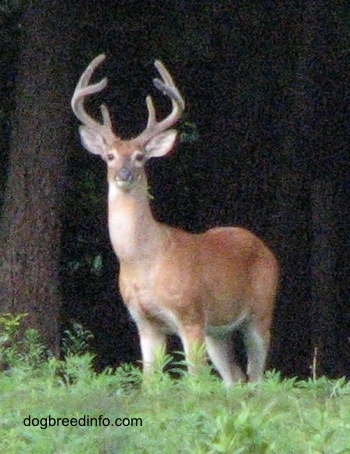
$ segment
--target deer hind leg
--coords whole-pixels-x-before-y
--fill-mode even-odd
[[[239,381],[246,381],[246,377],[237,363],[234,355],[231,336],[231,332],[226,335],[218,337],[210,335],[207,335],[205,339],[207,351],[213,364],[220,374],[223,379],[225,384],[229,386]]]
[[[166,338],[165,334],[160,331],[158,327],[151,324],[143,322],[141,326],[138,326],[138,330],[139,334],[143,365],[143,370],[144,374],[148,375],[153,372],[157,351],[165,350],[166,344]]]
[[[246,326],[244,333],[244,341],[247,353],[248,360],[247,369],[248,381],[257,382],[261,380],[264,372],[267,355],[270,342],[270,331],[265,327],[260,327],[256,324],[251,323]]]

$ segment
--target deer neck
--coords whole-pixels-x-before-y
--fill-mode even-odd
[[[117,187],[116,183],[110,183],[108,195],[108,217],[109,233],[113,249],[118,257],[120,263],[134,263],[148,260],[152,258],[162,250],[166,236],[166,228],[154,219],[150,207],[147,186],[141,185],[128,191],[124,191]]]

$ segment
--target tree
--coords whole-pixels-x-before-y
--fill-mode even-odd
[[[61,226],[60,215],[65,188],[65,162],[71,136],[69,125],[70,67],[69,45],[72,38],[72,10],[64,0],[48,2],[38,0],[30,3],[23,17],[23,45],[16,85],[16,108],[15,121],[10,148],[7,185],[1,222],[0,302],[0,312],[27,313],[26,325],[39,330],[46,344],[56,354],[59,348],[59,313],[62,302],[59,283],[60,239]],[[58,20],[64,13],[64,21]]]
[[[349,354],[343,321],[346,317],[345,305],[340,305],[340,295],[343,284],[339,279],[341,275],[337,269],[337,263],[343,254],[338,225],[344,217],[343,208],[345,201],[342,191],[344,177],[345,153],[345,87],[342,81],[345,69],[341,54],[345,47],[339,32],[342,28],[339,18],[339,5],[330,5],[326,2],[309,0],[301,11],[299,6],[293,6],[290,38],[296,57],[292,64],[293,78],[285,101],[287,108],[279,127],[283,143],[281,151],[279,186],[277,194],[278,217],[277,234],[283,271],[282,275],[280,303],[277,309],[278,350],[291,352],[283,370],[288,374],[309,374],[314,355],[317,354],[317,374],[336,376],[346,373],[346,358]]]

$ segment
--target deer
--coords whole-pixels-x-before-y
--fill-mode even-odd
[[[161,61],[156,60],[154,65],[161,77],[153,80],[154,86],[172,102],[172,111],[163,119],[158,121],[152,97],[146,96],[148,119],[145,129],[137,136],[127,140],[120,137],[114,132],[108,108],[103,103],[100,107],[102,119],[97,121],[85,110],[84,103],[86,98],[103,90],[107,84],[107,77],[90,85],[90,80],[97,67],[104,61],[106,55],[100,54],[92,60],[82,74],[76,86],[71,102],[72,111],[81,123],[79,130],[82,145],[88,151],[101,157],[107,163],[108,203],[108,227],[111,244],[119,262],[119,289],[124,303],[137,326],[141,349],[143,373],[145,378],[154,372],[157,351],[165,348],[167,336],[173,334],[180,337],[184,350],[185,358],[190,374],[198,373],[194,352],[200,348],[204,350],[204,363],[209,358],[226,385],[247,381],[258,382],[262,380],[270,343],[270,333],[278,283],[278,262],[273,253],[261,239],[242,227],[216,227],[201,233],[190,233],[158,221],[154,218],[150,205],[147,175],[145,165],[152,158],[158,158],[168,155],[176,144],[177,130],[173,129],[185,110],[185,102],[172,77]],[[246,372],[238,363],[233,351],[232,332],[242,330],[247,360]]]

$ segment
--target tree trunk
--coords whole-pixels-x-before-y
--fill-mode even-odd
[[[276,215],[274,227],[275,231],[276,252],[280,263],[281,269],[278,303],[275,312],[273,343],[270,360],[270,366],[279,370],[284,374],[290,376],[299,376],[304,377],[309,376],[311,360],[310,306],[310,292],[311,285],[308,265],[310,257],[309,246],[310,242],[309,223],[309,186],[302,174],[295,169],[281,167],[281,174],[278,191],[276,195]],[[295,151],[286,144],[280,152]]]
[[[65,162],[70,140],[69,122],[70,118],[69,98],[73,87],[69,80],[69,47],[67,41],[72,39],[71,15],[66,1],[44,1],[32,1],[23,17],[23,44],[16,87],[16,114],[10,150],[9,166],[0,237],[0,312],[27,313],[25,327],[37,328],[50,351],[57,353],[59,348],[59,314],[61,303],[59,284],[60,238],[61,227],[60,218],[65,179]]]
[[[311,194],[312,231],[313,237],[311,252],[312,310],[311,322],[313,346],[317,350],[316,375],[337,375],[340,366],[339,362],[342,356],[339,352],[336,315],[338,308],[338,299],[336,277],[336,249],[337,231],[335,209],[334,182],[322,180],[313,182]]]
[[[316,365],[316,374],[336,376],[345,372],[345,356],[339,346],[345,341],[340,338],[339,286],[337,272],[337,259],[340,254],[337,227],[340,198],[335,195],[342,173],[341,166],[343,139],[334,132],[340,129],[338,112],[331,107],[340,104],[340,92],[329,88],[336,84],[331,61],[336,59],[333,54],[337,52],[334,25],[332,21],[332,8],[325,2],[308,0],[303,11],[302,22],[296,21],[295,27],[300,28],[295,45],[298,55],[295,80],[291,88],[290,113],[286,115],[285,144],[281,164],[280,190],[277,203],[288,208],[281,211],[281,227],[286,226],[286,231],[280,235],[287,253],[281,255],[284,263],[283,275],[296,283],[289,288],[282,282],[282,301],[294,305],[284,312],[282,307],[277,317],[282,317],[277,329],[281,329],[280,351],[292,352],[289,364],[295,363],[295,374],[301,375],[300,364],[310,367]],[[300,181],[285,194],[283,190],[284,180],[293,180],[296,171],[300,176]],[[282,338],[289,329],[294,335],[294,343],[287,348],[288,340]],[[297,199],[305,201],[299,213],[291,209]],[[303,218],[304,227],[293,235],[293,225],[298,226]],[[296,306],[296,301],[300,295],[300,307]],[[304,367],[305,374],[312,373]],[[299,360],[306,359],[307,363]]]

